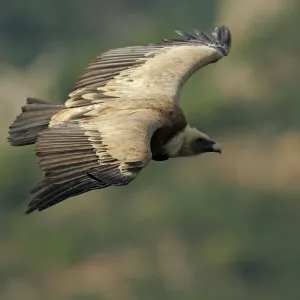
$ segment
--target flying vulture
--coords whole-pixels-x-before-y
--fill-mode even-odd
[[[162,161],[172,158],[196,155],[207,152],[221,152],[221,147],[207,135],[189,126],[179,103],[179,96],[183,85],[192,74],[201,68],[228,55],[231,47],[231,34],[228,28],[224,25],[213,30],[211,37],[197,30],[192,33],[176,31],[182,38],[168,40],[144,46],[133,46],[109,50],[99,55],[85,70],[77,82],[64,105],[28,97],[26,105],[22,107],[22,112],[10,127],[8,141],[14,146],[36,144],[36,153],[38,164],[45,172],[45,178],[32,190],[33,198],[29,204],[26,213],[28,214],[36,210],[41,211],[66,199],[92,190],[113,186],[127,185],[148,165],[151,160]]]

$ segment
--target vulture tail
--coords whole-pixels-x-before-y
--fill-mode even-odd
[[[64,105],[33,98],[27,98],[27,104],[22,107],[22,112],[15,120],[9,128],[9,135],[8,139],[9,143],[13,146],[21,146],[33,144],[35,143],[39,133],[47,128],[52,117],[54,115],[65,108]]]

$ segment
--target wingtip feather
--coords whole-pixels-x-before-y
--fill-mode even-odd
[[[212,35],[215,41],[225,50],[223,54],[226,55],[228,55],[231,47],[232,42],[232,38],[231,33],[229,29],[226,25],[221,25],[223,26],[216,27],[213,32]]]
[[[218,49],[225,57],[229,54],[232,42],[231,33],[229,29],[226,25],[224,25],[216,27],[212,33],[212,37],[208,36],[205,32],[202,32],[197,29],[194,29],[193,34],[192,34],[178,30],[174,30],[175,32],[189,42],[197,42]],[[167,41],[169,40],[164,40]]]

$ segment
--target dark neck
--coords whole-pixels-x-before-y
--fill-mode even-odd
[[[164,145],[176,134],[175,130],[166,130],[166,128],[159,128],[153,135],[151,140],[151,144],[152,160],[157,161],[164,161],[169,159],[169,157],[164,151]]]

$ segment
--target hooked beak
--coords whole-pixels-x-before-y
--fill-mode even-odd
[[[220,144],[218,143],[214,143],[212,146],[212,152],[215,152],[221,154],[222,153],[222,149]]]

